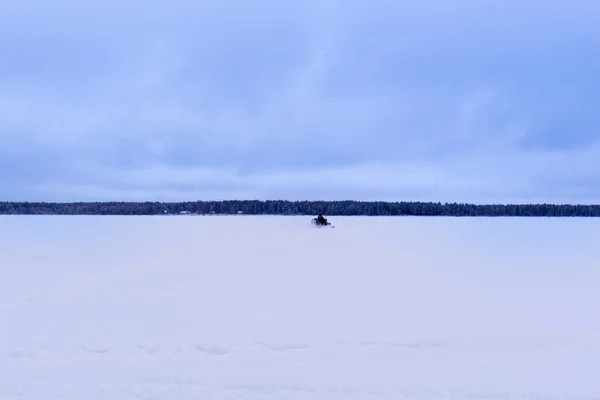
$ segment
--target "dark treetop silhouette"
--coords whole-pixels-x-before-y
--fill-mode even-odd
[[[600,205],[542,204],[488,204],[480,205],[460,203],[410,202],[379,202],[343,201],[296,201],[274,200],[265,201],[253,200],[232,200],[227,201],[161,202],[82,202],[60,203],[30,202],[0,202],[0,214],[71,215],[157,215],[188,214],[236,214],[259,215],[317,215],[321,213],[331,216],[461,216],[467,217],[488,216],[559,217],[600,217]]]

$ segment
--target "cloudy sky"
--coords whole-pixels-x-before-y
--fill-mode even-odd
[[[459,201],[476,202],[600,202],[600,2],[593,0],[410,0],[167,0],[2,0],[0,8],[0,200],[65,201],[93,200],[326,199]]]

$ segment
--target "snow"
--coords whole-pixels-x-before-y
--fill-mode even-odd
[[[468,399],[590,399],[600,397],[600,317],[600,252],[598,244],[600,223],[597,219],[329,217],[336,229],[317,229],[310,224],[310,217],[254,216],[193,217],[7,216],[0,218],[0,399],[85,399]]]

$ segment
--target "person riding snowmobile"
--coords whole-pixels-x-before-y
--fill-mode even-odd
[[[327,223],[327,219],[322,216],[322,212],[321,214],[320,212],[317,218],[317,221],[322,224],[325,225]]]

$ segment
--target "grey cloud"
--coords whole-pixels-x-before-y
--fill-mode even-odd
[[[599,82],[595,77],[600,66],[596,23],[600,7],[593,1],[529,3],[512,1],[408,2],[382,1],[375,8],[372,2],[218,2],[122,3],[110,2],[12,2],[0,12],[0,62],[0,138],[17,138],[30,145],[3,157],[3,181],[21,185],[47,183],[46,187],[104,187],[122,195],[128,188],[147,195],[146,189],[194,195],[194,183],[118,181],[113,174],[101,174],[104,170],[149,171],[160,165],[179,170],[206,168],[233,171],[249,184],[227,175],[222,182],[199,182],[209,193],[242,191],[249,194],[291,195],[406,196],[412,193],[453,198],[469,192],[473,197],[546,194],[554,196],[561,190],[530,178],[549,173],[537,164],[536,151],[567,149],[572,152],[593,144],[597,135]],[[412,163],[414,169],[447,170],[446,180],[454,185],[441,188],[437,180],[416,188],[399,180],[397,191],[386,184],[361,189],[358,185],[318,186],[319,172],[340,167],[354,174],[355,168],[376,163]],[[301,171],[314,172],[315,183],[276,182],[273,187],[261,186],[254,180],[271,172],[294,173]],[[520,159],[522,177],[512,166],[516,157]],[[532,160],[522,160],[524,152],[531,152]]]

